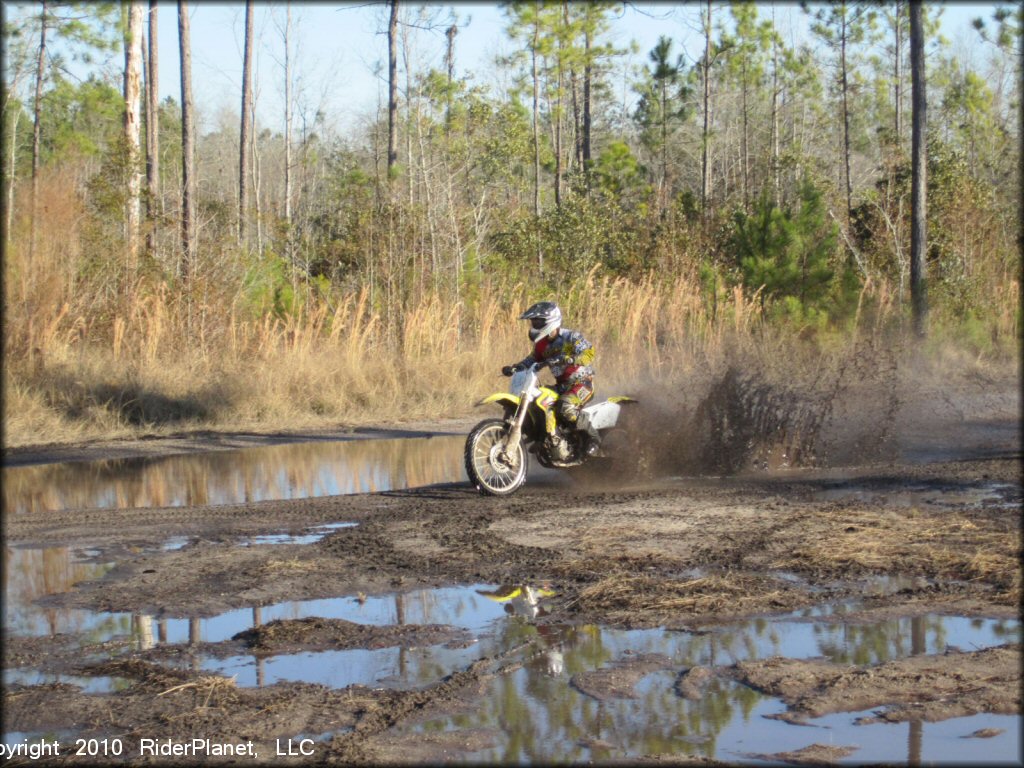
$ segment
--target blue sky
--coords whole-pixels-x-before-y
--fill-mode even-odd
[[[343,124],[372,113],[386,92],[386,4],[292,3],[293,31],[297,45],[298,72],[304,83],[302,101],[311,113],[320,106],[332,121]],[[444,29],[451,25],[451,12],[456,13],[460,29],[455,41],[455,76],[473,75],[474,82],[491,85],[496,73],[492,62],[496,54],[512,52],[514,46],[505,33],[505,14],[496,2],[430,6],[437,29],[413,31],[411,41],[414,71],[426,65],[442,68],[446,44]],[[195,3],[191,10],[192,55],[195,98],[211,118],[216,105],[235,105],[239,100],[244,14],[243,3]],[[268,125],[276,126],[283,111],[283,43],[280,27],[284,19],[284,3],[257,3],[254,27],[261,42],[258,78],[260,87],[258,116]],[[640,61],[662,33],[680,41],[686,31],[684,18],[696,19],[697,6],[645,5],[640,13],[629,9],[615,27],[614,39],[620,47],[638,41]],[[161,50],[160,92],[179,100],[176,6],[161,6],[159,45]],[[404,77],[399,56],[400,80]]]
[[[320,109],[328,122],[343,131],[372,113],[385,93],[386,29],[387,6],[380,2],[354,3],[294,2],[292,7],[293,66],[300,83],[296,97],[296,112],[311,116]],[[239,109],[245,3],[192,2],[190,8],[194,95],[204,129]],[[456,39],[456,76],[473,75],[474,82],[499,88],[504,74],[493,65],[495,54],[512,52],[514,46],[505,33],[505,16],[497,2],[461,3],[428,5],[438,29],[414,31],[412,39],[413,68],[442,67],[446,42],[443,31],[452,21],[451,12],[456,13],[460,29]],[[692,3],[631,3],[613,26],[613,42],[623,48],[635,41],[638,51],[631,60],[641,66],[660,35],[670,35],[691,62],[700,54],[703,43],[697,29],[699,4]],[[285,17],[283,1],[255,3],[257,115],[262,126],[281,131],[283,125],[283,26]],[[161,3],[159,12],[160,96],[180,99],[177,15],[177,3]],[[994,5],[948,3],[943,18],[943,33],[952,40],[976,38],[969,21],[976,16],[990,17]],[[806,17],[795,2],[775,3],[776,24],[789,40],[802,41],[806,33]],[[758,9],[763,17],[772,14],[772,3],[761,2]],[[632,98],[625,78],[620,89],[624,101]],[[715,6],[724,17],[728,12],[724,3]],[[115,72],[120,63],[115,57],[108,65]],[[34,10],[38,3],[23,5]]]
[[[300,105],[310,115],[319,107],[335,125],[343,127],[374,111],[385,92],[387,6],[381,3],[306,3],[292,3],[293,32],[297,45],[297,71],[303,83]],[[217,108],[237,110],[241,77],[241,54],[244,26],[244,3],[194,3],[191,10],[194,93],[207,123]],[[512,52],[514,46],[505,33],[506,17],[497,2],[430,5],[437,30],[414,32],[412,40],[414,68],[426,65],[442,68],[446,43],[443,31],[451,23],[451,11],[457,15],[460,31],[456,38],[456,76],[472,73],[476,83],[492,85],[501,75],[492,64],[495,54]],[[637,42],[636,63],[641,65],[661,34],[670,36],[692,61],[701,54],[703,42],[697,28],[699,3],[633,3],[613,26],[613,39],[621,48]],[[283,119],[283,43],[280,28],[284,19],[284,3],[257,2],[255,26],[260,43],[258,69],[258,117],[266,126],[278,129]],[[160,12],[161,94],[179,98],[176,5],[167,3]],[[971,18],[990,15],[994,5],[948,3],[943,16],[943,32],[949,39],[977,35],[970,27]],[[775,3],[776,22],[783,33],[801,40],[806,31],[806,17],[795,2]],[[763,17],[772,14],[772,3],[761,2],[758,9]],[[724,17],[728,12],[724,3],[718,8]]]

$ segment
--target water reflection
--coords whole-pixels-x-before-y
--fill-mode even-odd
[[[930,615],[856,624],[845,618],[854,605],[823,606],[782,616],[738,622],[703,633],[537,624],[557,595],[551,587],[527,585],[478,585],[365,597],[348,597],[248,607],[208,618],[176,618],[71,612],[73,620],[42,621],[33,599],[63,589],[100,566],[73,562],[66,550],[48,554],[50,580],[40,579],[32,570],[44,564],[38,551],[8,551],[7,583],[19,621],[8,633],[42,635],[60,631],[86,631],[92,643],[126,636],[138,650],[168,644],[197,646],[182,663],[194,670],[234,676],[240,686],[268,686],[280,681],[312,682],[338,688],[354,684],[408,690],[430,685],[482,658],[499,659],[504,666],[466,710],[403,727],[411,733],[484,728],[497,734],[494,747],[464,756],[468,761],[537,762],[615,759],[651,754],[732,759],[753,753],[796,749],[826,738],[837,744],[863,744],[877,730],[886,746],[871,745],[881,760],[928,760],[943,732],[917,723],[897,730],[885,725],[852,727],[855,717],[848,713],[823,718],[831,732],[824,736],[762,716],[784,711],[781,702],[729,681],[711,678],[698,697],[686,698],[676,691],[679,671],[771,656],[803,657],[822,656],[838,663],[874,664],[913,654],[940,652],[952,645],[973,650],[1020,639],[1020,621]],[[444,624],[467,628],[477,641],[457,646],[398,647],[257,656],[245,653],[219,658],[200,643],[228,640],[242,630],[274,620],[309,616],[341,619],[375,625]],[[596,699],[570,684],[572,677],[633,659],[660,658],[624,697]],[[964,739],[953,748],[970,760],[1003,753],[995,740]],[[53,679],[31,669],[4,671],[4,684],[47,682]],[[117,689],[124,681],[99,677],[82,683],[89,693]],[[1019,736],[1017,719],[989,716],[980,727],[997,727]]]
[[[909,485],[887,488],[876,488],[846,483],[824,488],[814,493],[814,499],[825,501],[883,502],[887,507],[905,508],[935,506],[966,506],[1011,505],[1019,503],[1019,491],[1015,499],[1013,493],[1016,487],[1012,484],[997,482],[985,482],[972,487],[940,488],[927,484]]]
[[[561,671],[553,675],[545,653],[531,653],[519,671],[497,676],[486,694],[467,711],[426,722],[412,729],[415,733],[470,729],[492,729],[498,733],[499,746],[471,756],[484,762],[518,763],[604,759],[643,754],[701,755],[714,752],[717,735],[726,723],[746,716],[761,696],[751,689],[723,681],[711,681],[700,700],[687,700],[675,694],[674,681],[682,658],[702,655],[692,644],[700,640],[677,632],[608,630],[593,626],[553,628],[536,627],[519,620],[506,623],[504,647],[532,640],[532,646],[547,650],[557,646],[564,660]],[[603,668],[611,662],[650,653],[666,654],[667,666],[640,678],[630,698],[594,699],[568,684],[574,675]]]
[[[30,514],[45,511],[86,508],[130,508],[226,504],[396,490],[466,480],[462,459],[463,436],[443,436],[426,438],[374,439],[291,444],[239,450],[174,456],[3,468],[3,507],[5,514]]]
[[[528,619],[535,619],[548,613],[546,607],[542,604],[542,600],[556,595],[555,591],[547,587],[534,587],[527,585],[506,585],[494,590],[478,590],[477,593],[486,597],[503,606],[505,612],[510,615],[517,616],[522,616]]]
[[[8,634],[22,636],[49,636],[74,633],[81,635],[83,643],[101,642],[114,634],[123,634],[129,630],[128,615],[97,613],[36,604],[37,600],[46,596],[65,592],[78,582],[100,578],[113,567],[114,563],[81,562],[69,547],[52,547],[37,549],[17,549],[4,546],[3,557],[4,630]]]
[[[292,601],[236,609],[211,617],[179,617],[120,614],[54,607],[39,599],[68,590],[77,582],[102,577],[113,564],[80,561],[70,548],[19,549],[4,547],[5,634],[36,637],[70,634],[81,635],[81,642],[95,644],[129,636],[141,650],[157,644],[221,642],[250,627],[275,620],[319,617],[382,626],[398,624],[440,624],[460,627],[479,634],[524,632],[551,649],[565,642],[563,634],[570,630],[532,624],[533,619],[546,615],[549,601],[558,596],[550,585],[482,585],[418,590],[400,594]],[[941,653],[950,648],[969,650],[1020,640],[1020,621],[935,615],[862,621],[855,614],[859,607],[856,601],[807,607],[788,614],[742,620],[698,634],[636,629],[625,634],[641,644],[637,652],[671,654],[678,664],[715,666],[772,656],[803,658],[821,656],[840,664],[875,664],[917,653]],[[620,631],[591,629],[606,637],[618,637]]]
[[[243,546],[285,544],[297,544],[304,545],[316,542],[333,532],[344,528],[357,527],[358,523],[346,522],[340,522],[313,527],[303,534],[271,534],[254,536],[251,540],[244,542]],[[165,543],[164,549],[168,548]]]
[[[678,758],[750,759],[751,754],[800,749],[814,742],[859,745],[873,739],[872,759],[887,761],[937,753],[933,741],[957,726],[955,720],[926,732],[917,727],[855,726],[856,714],[844,713],[828,717],[829,734],[764,718],[785,711],[783,703],[728,680],[711,679],[699,698],[686,698],[676,693],[675,682],[680,669],[708,665],[725,647],[756,649],[762,645],[760,634],[772,631],[770,625],[749,624],[733,626],[711,636],[657,630],[625,631],[591,627],[542,628],[516,618],[506,623],[496,647],[513,647],[532,638],[534,647],[544,649],[557,646],[563,654],[564,670],[552,675],[543,653],[529,654],[521,669],[495,678],[487,691],[466,710],[400,728],[410,734],[484,729],[494,734],[496,746],[461,756],[473,763],[579,762],[623,759],[649,755],[671,755]],[[667,656],[665,665],[641,677],[628,697],[596,699],[568,684],[573,676],[647,654]],[[960,759],[990,759],[994,755],[1013,755],[1013,738],[992,748],[975,739],[955,745]],[[964,735],[979,727],[1001,727],[1020,736],[1018,718],[984,715],[985,726],[973,725]],[[1001,629],[1019,633],[1019,622],[1007,622]],[[980,628],[979,624],[965,620],[957,630]],[[858,750],[851,761],[859,762],[862,755]],[[942,623],[942,617],[928,617],[931,622]]]

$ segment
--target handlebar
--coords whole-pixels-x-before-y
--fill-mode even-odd
[[[528,369],[538,374],[542,370],[550,365],[550,361],[544,360],[533,362],[530,366],[505,366],[502,370],[502,374],[508,376],[514,375],[516,373]]]

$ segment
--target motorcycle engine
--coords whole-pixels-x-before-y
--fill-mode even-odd
[[[559,435],[555,435],[550,437],[545,441],[548,452],[551,458],[556,461],[563,462],[568,461],[572,455],[572,447],[569,441]]]

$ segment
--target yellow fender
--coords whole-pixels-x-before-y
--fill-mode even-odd
[[[520,398],[510,393],[501,392],[495,393],[477,402],[475,406],[479,406],[494,403],[499,403],[506,404],[516,409],[520,402]],[[558,394],[552,389],[545,387],[540,387],[541,393],[541,398],[545,398],[553,400],[558,400]]]
[[[523,591],[522,587],[509,587],[505,586],[493,591],[476,590],[478,594],[496,602],[503,603],[521,596]],[[549,588],[541,587],[534,590],[537,597],[551,597],[557,595],[556,591]]]
[[[492,403],[499,403],[506,404],[514,408],[518,407],[520,400],[520,398],[510,393],[495,393],[475,403],[479,406]]]
[[[505,602],[521,595],[522,591],[522,587],[515,587],[511,589],[506,587],[495,591],[490,591],[477,590],[477,593],[497,602]]]
[[[635,399],[627,396],[616,396],[608,398],[608,402],[616,403],[621,404],[635,404],[639,402]]]

